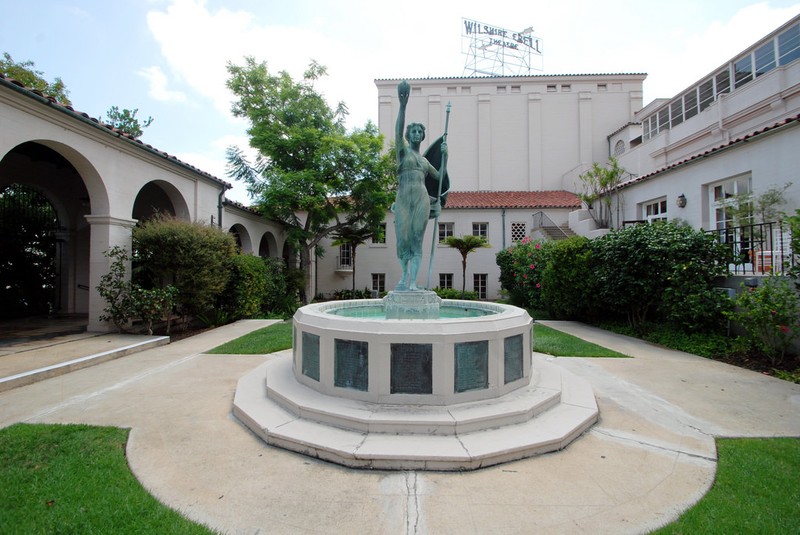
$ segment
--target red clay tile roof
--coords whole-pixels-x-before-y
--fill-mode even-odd
[[[487,191],[473,192],[465,192],[453,191],[448,194],[445,209],[469,209],[512,208],[532,209],[541,208],[579,208],[581,203],[576,194],[566,191],[503,191],[491,192]]]

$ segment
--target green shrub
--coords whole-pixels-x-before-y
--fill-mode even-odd
[[[142,287],[157,288],[173,284],[177,289],[176,305],[182,316],[187,319],[212,308],[216,303],[218,295],[225,289],[229,277],[228,260],[235,254],[236,246],[234,238],[228,233],[217,227],[199,223],[193,223],[166,216],[158,216],[134,228],[133,237],[136,270],[135,274]]]
[[[594,258],[590,241],[584,237],[575,236],[555,243],[550,250],[548,260],[542,271],[542,284],[541,293],[544,306],[556,319],[584,319],[595,315],[593,298],[598,292],[595,287],[594,268]]]
[[[437,294],[437,296],[443,299],[466,300],[478,300],[478,294],[474,291],[464,291],[462,297],[462,291],[454,288],[442,288],[437,287],[430,289]]]
[[[617,230],[591,242],[596,262],[595,276],[601,310],[616,311],[626,315],[631,326],[636,328],[654,314],[692,330],[700,330],[721,325],[724,306],[723,294],[713,291],[715,279],[727,273],[724,250],[711,234],[670,223],[658,223],[633,226]]]
[[[261,313],[262,305],[266,290],[266,265],[262,258],[248,254],[238,254],[231,257],[228,261],[228,267],[230,274],[226,287],[220,298],[219,308],[227,312],[232,321],[243,318],[256,316]]]
[[[500,281],[503,288],[509,291],[512,302],[526,308],[545,308],[541,290],[542,284],[542,273],[547,263],[549,252],[556,242],[533,240],[526,236],[518,243],[497,254],[496,261],[501,269]]]
[[[800,296],[787,276],[771,275],[761,280],[761,284],[754,288],[743,287],[736,302],[737,307],[736,312],[730,315],[746,332],[748,342],[755,351],[767,358],[772,365],[780,364],[783,360],[786,352],[800,335]]]

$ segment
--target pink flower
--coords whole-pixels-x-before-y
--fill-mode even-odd
[[[537,250],[540,249],[541,249],[541,244],[539,244],[537,243],[535,247]]]
[[[523,274],[524,279],[527,279],[528,277],[528,275],[527,274]]]
[[[785,325],[780,325],[779,328],[784,334],[788,334],[790,331],[789,327]]]
[[[536,269],[535,268],[535,265],[534,264],[530,264],[529,268],[532,270]]]
[[[538,288],[536,289],[541,288],[541,283],[536,283],[536,288]]]

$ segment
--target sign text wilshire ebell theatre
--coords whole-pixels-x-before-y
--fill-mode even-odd
[[[490,25],[467,19],[462,19],[464,24],[464,36],[471,37],[476,37],[485,35],[489,45],[494,45],[521,51],[521,46],[529,48],[534,53],[541,54],[541,50],[540,46],[541,40],[526,33],[516,32]]]

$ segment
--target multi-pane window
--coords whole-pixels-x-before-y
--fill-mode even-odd
[[[706,109],[714,100],[714,90],[713,79],[709,79],[700,84],[699,89],[699,110],[702,111]]]
[[[684,118],[685,120],[697,115],[698,111],[697,100],[697,94],[695,89],[688,92],[683,96],[684,104]]]
[[[753,80],[753,72],[752,59],[750,53],[734,63],[734,84],[736,89]]]
[[[482,237],[488,240],[488,223],[472,223],[472,235],[475,236]]]
[[[385,273],[372,273],[372,290],[381,293],[386,291],[386,277]]]
[[[755,72],[756,77],[760,76],[775,68],[776,64],[774,41],[771,41],[759,48],[754,52]]]
[[[712,205],[715,215],[716,229],[722,229],[750,224],[752,220],[751,200],[748,196],[751,192],[750,183],[750,177],[740,177],[715,184],[710,188]]]
[[[527,226],[525,222],[511,222],[511,239],[513,243],[519,242],[526,237],[527,233]]]
[[[799,24],[792,27],[778,36],[778,45],[779,65],[783,66],[799,58],[800,58],[800,24]]]
[[[677,99],[670,104],[671,123],[671,127],[674,127],[683,122],[683,99]]]
[[[477,294],[479,299],[487,299],[487,284],[488,274],[484,273],[477,273],[473,275],[473,289]]]
[[[444,289],[453,289],[453,273],[439,273],[439,288]]]
[[[668,219],[667,214],[667,202],[666,197],[653,202],[647,203],[643,206],[643,218],[647,220],[650,224],[659,221],[665,221]]]
[[[445,240],[446,238],[454,236],[454,224],[451,222],[447,222],[443,223],[441,221],[438,225],[438,241],[441,242]]]
[[[371,240],[373,244],[386,244],[386,223],[380,223],[380,230],[378,234],[373,236]]]
[[[614,152],[614,156],[617,157],[621,155],[625,152],[625,144],[623,140],[619,140],[615,143]]]
[[[346,243],[339,246],[339,258],[338,267],[352,267],[352,248],[350,243]]]
[[[730,72],[728,68],[727,68],[716,74],[715,79],[716,93],[718,99],[719,95],[730,92]]]

